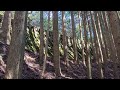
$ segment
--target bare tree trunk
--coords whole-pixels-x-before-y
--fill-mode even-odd
[[[117,52],[114,39],[113,36],[112,32],[111,34],[111,38],[110,36],[111,40],[111,42],[110,43],[112,47],[111,50],[111,58],[113,62],[113,74],[115,79],[119,79],[118,68],[117,70],[118,62],[117,64],[118,59]],[[108,31],[111,32],[111,30]]]
[[[6,79],[19,79],[20,77],[19,78],[20,74],[19,76],[21,69],[20,71],[21,65],[20,67],[22,60],[23,62],[24,50],[25,47],[23,43],[25,42],[25,38],[24,40],[23,38],[25,34],[25,30],[24,26],[25,20],[25,15],[26,11],[16,11],[15,13],[14,22],[14,26],[13,28],[11,41],[9,53],[7,61],[7,64],[5,76]]]
[[[44,76],[44,74],[46,67],[47,56],[48,48],[48,39],[49,35],[50,23],[50,10],[48,13],[48,26],[46,34],[46,39],[45,50],[45,54],[43,66],[42,76]]]
[[[109,57],[109,59],[113,61],[114,63],[114,67],[113,74],[116,79],[118,78],[117,67],[117,63],[116,63],[118,58],[117,57],[117,53],[114,41],[113,36],[110,29],[109,25],[107,21],[107,17],[105,11],[104,12],[103,10],[102,15],[104,22],[103,24],[105,28],[106,34],[105,32],[107,46],[109,51],[108,54],[110,54]]]
[[[94,41],[93,45],[95,49],[95,58],[93,59],[96,59],[95,62],[98,63],[98,58],[99,60],[98,53],[99,55],[98,50],[97,37],[96,37],[94,29],[95,29],[95,27],[92,19],[91,18],[91,22],[93,31],[93,37],[94,35],[93,43]],[[90,17],[92,18],[92,16]],[[91,12],[90,11],[90,13],[91,13]]]
[[[110,42],[106,40],[108,39],[106,34],[108,34],[108,33],[106,30],[105,24],[102,11],[101,11],[98,13],[99,17],[101,29],[101,32],[103,36],[104,43],[105,47],[106,58],[109,59],[109,49],[107,45],[108,42]],[[108,35],[108,36],[109,36],[110,35]]]
[[[92,33],[91,24],[89,19],[88,21],[89,16],[87,16],[88,26],[89,31],[90,35],[90,39],[92,48],[93,54],[93,59],[97,59],[97,57],[94,44]],[[92,55],[91,58],[92,60]]]
[[[24,60],[23,62],[24,58],[24,54],[25,48],[25,43],[27,31],[27,23],[28,11],[26,11],[25,16],[24,31],[24,35],[22,41],[23,39],[22,44],[24,48],[21,49],[22,54],[21,55],[20,63],[20,67],[18,75],[19,75],[18,78],[21,79],[22,77],[23,64]]]
[[[41,65],[43,61],[44,51],[44,36],[43,23],[43,11],[40,11],[40,54],[39,52],[40,56],[40,59],[39,64]]]
[[[73,44],[74,56],[74,62],[76,63],[78,59],[77,58],[77,52],[76,39],[75,26],[74,20],[74,16],[73,11],[71,11],[71,15],[72,27],[73,39]]]
[[[111,46],[112,48],[111,49],[112,51],[111,51],[111,58],[114,64],[114,71],[113,71],[114,77],[115,79],[119,79],[119,76],[117,71],[117,64],[119,59],[119,51],[117,51],[119,46],[116,46],[117,43],[119,43],[119,40],[118,39],[119,39],[119,25],[118,22],[116,22],[117,17],[116,16],[114,17],[114,15],[110,15],[113,14],[114,12],[107,12],[108,15],[108,19],[109,19],[109,32],[110,32],[111,39],[110,40],[111,40]],[[116,41],[117,39],[118,41]],[[116,24],[117,24],[117,27]],[[113,23],[113,22],[115,22]],[[117,30],[118,30],[118,31]],[[115,42],[116,41],[116,42]],[[119,44],[118,45],[119,45]]]
[[[93,17],[90,11],[92,23],[93,28],[93,32],[95,36],[96,40],[96,49],[98,50],[96,50],[98,54],[98,58],[97,61],[98,59],[99,72],[99,78],[103,79],[103,75],[102,64],[103,58],[101,48],[100,41],[98,35],[97,29],[94,18]],[[95,14],[97,13],[95,12],[94,12]]]
[[[111,31],[113,35],[114,40],[117,52],[117,54],[119,62],[120,64],[120,22],[118,18],[117,11],[107,11],[108,16],[110,25]]]
[[[105,39],[104,37],[101,29],[102,29],[102,24],[100,20],[102,20],[100,17],[100,12],[97,12],[96,10],[96,20],[97,24],[96,22],[97,28],[97,30],[100,41],[102,53],[103,57],[104,67],[105,74],[107,72],[106,68],[107,70],[106,65],[107,61],[106,48],[105,50],[106,46],[105,48],[105,41],[104,43]]]
[[[54,61],[54,65],[56,76],[56,78],[60,76],[61,76],[61,71],[60,64],[59,51],[59,44],[58,37],[59,39],[58,26],[58,11],[53,11],[53,51],[54,55],[53,59]]]
[[[86,56],[85,60],[86,58],[85,62],[86,60],[87,71],[87,75],[88,79],[92,79],[91,71],[91,67],[90,56],[89,46],[88,39],[88,32],[86,28],[87,25],[86,20],[86,16],[87,14],[86,13],[88,12],[84,11],[82,16],[83,20],[83,24],[85,37],[85,46],[86,50],[85,48],[86,52]]]
[[[68,65],[67,54],[67,44],[66,35],[65,22],[65,11],[62,11],[62,28],[63,38],[62,36],[63,40],[63,43],[62,41],[63,45],[63,49],[64,55],[64,60],[66,64],[67,65]]]
[[[106,16],[105,11],[102,11],[102,15],[103,21],[105,23],[103,23],[105,30],[105,34],[106,38],[105,36],[107,46],[107,50],[108,58],[111,59],[112,57],[112,49],[111,51],[112,46],[111,41],[112,39],[110,34],[108,25]]]
[[[78,14],[79,18],[79,24],[80,36],[81,43],[82,53],[82,60],[84,65],[86,66],[85,60],[84,49],[84,42],[83,38],[82,29],[80,27],[82,23],[82,20],[80,23],[80,10],[79,12],[79,16]]]
[[[5,11],[3,20],[2,27],[1,27],[3,31],[1,35],[2,37],[1,36],[2,41],[6,44],[10,44],[11,36],[10,35],[11,21],[11,11]]]

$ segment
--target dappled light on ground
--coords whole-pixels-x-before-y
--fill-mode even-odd
[[[42,66],[40,67],[38,62],[36,62],[36,58],[37,58],[39,57],[35,54],[31,52],[28,52],[26,49],[24,56],[25,54],[24,59],[25,59],[23,65],[22,79],[40,79],[42,71]],[[69,62],[69,67],[66,66],[63,60],[61,60],[61,68],[63,75],[62,77],[61,75],[61,79],[87,79],[86,66],[84,66],[84,65],[81,61],[79,65],[78,64],[74,64],[70,59]],[[54,66],[53,62],[51,62],[53,61],[49,59],[51,58],[48,58],[46,66],[46,70],[44,76],[41,78],[46,79],[55,79]],[[111,79],[115,78],[113,76],[113,62],[109,61],[107,63],[107,72],[105,76],[106,79]],[[98,65],[97,63],[92,63],[92,75],[93,79],[97,79],[99,78]],[[4,78],[5,71],[6,65],[7,64],[3,61],[6,61],[4,57],[1,61],[0,59],[0,77],[1,79]]]

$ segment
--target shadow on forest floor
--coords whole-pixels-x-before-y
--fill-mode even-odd
[[[36,55],[33,53],[27,50],[25,50],[25,52],[23,66],[22,79],[40,79],[42,70],[42,66],[39,66],[38,62],[39,58],[38,55]],[[87,75],[86,71],[87,69],[81,61],[79,65],[73,64],[70,60],[69,63],[69,67],[65,67],[67,66],[65,65],[63,60],[61,58],[61,69],[64,76],[65,74],[65,77],[60,78],[63,79],[87,79]],[[7,55],[5,54],[8,54],[8,46],[4,45],[0,43],[0,51],[1,49],[0,53],[0,55],[4,47],[5,48],[6,48],[5,52],[2,55],[2,59],[0,61],[0,79],[3,79],[5,73],[6,63],[6,59]],[[44,77],[44,79],[55,79],[54,66],[52,61],[49,57],[47,60],[46,69]],[[113,79],[113,63],[110,61],[108,61],[106,66],[107,68],[107,73],[105,74],[105,78],[108,79]],[[98,79],[99,75],[98,66],[96,63],[92,63],[92,78],[94,79]],[[118,71],[120,71],[120,69],[118,66]],[[120,72],[118,72],[119,74],[120,76]]]

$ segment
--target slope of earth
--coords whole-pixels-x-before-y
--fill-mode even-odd
[[[39,54],[34,54],[34,53],[27,50],[25,50],[24,57],[23,69],[21,70],[23,70],[22,75],[22,79],[41,79],[42,65],[41,67],[38,62],[39,60]],[[61,61],[60,65],[61,65],[62,74],[64,74],[59,78],[62,79],[87,79],[87,75],[86,75],[87,73],[86,71],[87,69],[81,61],[79,65],[78,64],[74,64],[71,59],[70,61],[69,59],[69,67],[66,66],[63,60],[64,59],[59,60]],[[4,44],[0,42],[0,57],[1,55],[0,60],[0,79],[4,79],[4,77],[6,66],[6,61],[8,53],[8,50],[9,46]],[[44,76],[42,78],[45,79],[55,79],[54,66],[52,59],[48,57],[47,59],[46,70]],[[108,79],[113,79],[113,62],[109,61],[108,60],[106,67],[107,67],[107,71],[105,75],[105,78]],[[93,79],[97,79],[99,78],[98,65],[96,63],[92,63],[92,77]],[[118,74],[119,73],[120,70],[118,70]],[[104,67],[104,65],[102,66]],[[104,68],[102,69],[104,70]],[[119,67],[118,69],[119,69],[120,69]]]

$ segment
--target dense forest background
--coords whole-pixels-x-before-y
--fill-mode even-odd
[[[120,77],[120,19],[120,11],[0,11],[0,78],[3,79],[119,79]]]

